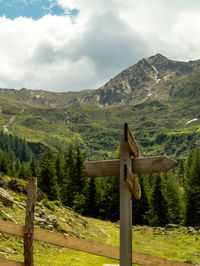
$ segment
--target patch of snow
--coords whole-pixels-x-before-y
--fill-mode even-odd
[[[159,73],[155,66],[153,64],[152,67],[155,72],[154,78],[158,84],[160,81],[160,79],[158,77],[158,73]]]
[[[70,121],[69,122],[69,117],[67,112],[65,110],[64,112],[66,116],[67,121],[68,125]]]
[[[193,122],[198,120],[198,118],[195,118],[191,120],[186,123],[185,122],[185,126]]]
[[[157,74],[158,74],[158,70],[156,69],[154,65],[152,65],[152,67],[156,73]]]

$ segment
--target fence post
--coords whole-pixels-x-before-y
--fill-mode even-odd
[[[28,179],[27,190],[27,194],[26,213],[25,221],[24,240],[24,262],[25,266],[33,266],[33,243],[34,223],[34,217],[35,205],[37,190],[37,179],[32,177]]]

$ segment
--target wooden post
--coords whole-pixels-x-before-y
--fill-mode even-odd
[[[168,157],[164,156],[144,158],[139,158],[140,154],[140,148],[137,143],[127,123],[124,123],[124,132],[120,139],[120,160],[112,160],[106,161],[90,162],[86,164],[86,177],[100,177],[116,175],[120,174],[120,266],[132,266],[132,198],[131,191],[136,199],[140,199],[141,195],[141,189],[139,183],[133,174],[136,173],[144,173],[165,172],[171,168],[176,165],[176,162]]]
[[[131,266],[132,264],[132,200],[132,196],[130,191],[125,181],[125,175],[124,166],[127,165],[131,170],[131,158],[127,149],[126,143],[125,142],[124,135],[122,135],[120,141],[120,266]]]
[[[24,239],[24,262],[25,266],[33,266],[33,243],[34,223],[34,217],[35,205],[37,190],[37,179],[35,178],[30,178],[28,179],[27,190],[27,195],[26,214],[25,222]]]

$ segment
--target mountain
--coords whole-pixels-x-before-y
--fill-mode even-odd
[[[178,81],[180,82],[183,77],[189,77],[200,70],[200,61],[188,62],[189,63],[182,62],[172,61],[161,55],[157,53],[157,55],[140,61],[135,65],[130,67],[122,72],[102,87],[96,91],[97,99],[99,104],[106,105],[111,105],[136,104],[147,100],[164,99],[168,97],[170,93],[171,86]]]
[[[62,108],[71,105],[84,105],[89,104],[97,106],[123,105],[126,104],[135,104],[140,103],[149,99],[151,100],[156,99],[164,99],[170,96],[177,96],[181,93],[185,93],[181,96],[188,96],[192,91],[180,91],[180,87],[185,82],[187,83],[199,78],[200,64],[200,60],[186,62],[182,62],[170,60],[158,53],[157,55],[141,60],[136,64],[123,71],[99,89],[75,92],[57,93],[39,90],[29,90],[24,88],[20,90],[0,89],[1,95],[25,103],[46,106],[54,108]]]
[[[31,142],[38,142],[56,149],[60,146],[65,147],[71,141],[80,143],[85,152],[85,156],[89,159],[112,158],[119,145],[119,136],[122,130],[124,122],[128,122],[142,148],[142,155],[157,155],[164,154],[176,157],[185,157],[190,150],[200,143],[199,133],[200,129],[199,117],[200,111],[200,60],[184,62],[170,60],[160,54],[142,60],[123,71],[99,89],[76,92],[57,93],[39,90],[29,90],[24,88],[20,90],[8,89],[0,89],[0,105],[1,109],[0,120],[0,126],[7,132],[24,137]]]

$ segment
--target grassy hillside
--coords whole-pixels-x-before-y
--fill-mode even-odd
[[[124,122],[127,122],[134,133],[138,142],[141,146],[142,150],[142,155],[159,155],[164,154],[172,156],[176,158],[187,156],[188,152],[198,144],[200,140],[199,136],[200,124],[199,120],[194,121],[186,125],[188,121],[199,117],[200,109],[196,99],[186,105],[184,101],[175,102],[151,101],[147,101],[140,104],[114,107],[104,107],[104,108],[88,106],[71,106],[61,109],[27,106],[24,107],[12,105],[5,107],[0,115],[0,127],[5,130],[5,124],[8,132],[25,138],[30,142],[40,142],[56,150],[60,145],[64,150],[69,142],[77,142],[81,144],[85,157],[90,160],[94,160],[102,158],[112,158],[119,145],[119,137],[122,132]]]
[[[119,224],[83,217],[70,209],[62,207],[55,202],[50,202],[45,199],[38,201],[36,206],[35,225],[42,228],[60,232],[83,239],[87,239],[116,246],[119,246]],[[200,263],[199,234],[199,229],[195,229],[190,227],[176,227],[174,228],[170,226],[165,228],[157,227],[152,228],[145,226],[133,226],[133,250],[155,255],[166,258],[183,261],[191,261],[196,263]],[[35,264],[40,265],[75,265],[79,266],[94,265],[100,266],[107,263],[114,264],[118,264],[117,261],[64,248],[35,241],[34,244],[34,256]],[[7,187],[7,192],[14,198],[15,202],[12,207],[4,206],[0,200],[0,219],[11,221],[15,223],[24,224],[25,214],[25,206],[26,198],[24,194],[15,192]],[[23,261],[23,242],[22,238],[9,235],[4,233],[0,233],[0,256],[20,261]],[[24,181],[18,180],[22,189],[25,185]],[[10,187],[9,183],[11,179],[6,177],[7,186]],[[53,221],[47,223],[46,221]]]
[[[142,155],[158,155],[165,154],[177,158],[186,157],[189,151],[200,142],[199,134],[200,126],[200,66],[199,61],[182,62],[172,61],[161,55],[157,55],[140,61],[135,65],[125,70],[112,79],[102,87],[96,90],[76,92],[58,93],[36,90],[35,91],[26,89],[16,90],[0,89],[0,127],[5,131],[25,138],[31,142],[40,142],[56,150],[60,146],[65,148],[70,141],[79,142],[84,150],[85,159],[93,160],[104,158],[112,158],[119,145],[119,139],[124,123],[128,123],[142,147]]]

